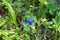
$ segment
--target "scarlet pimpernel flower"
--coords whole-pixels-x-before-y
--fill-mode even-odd
[[[34,19],[32,18],[27,18],[26,21],[27,24],[32,25],[34,23]]]

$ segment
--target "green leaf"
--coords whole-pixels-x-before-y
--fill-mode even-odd
[[[9,3],[12,1],[10,0],[4,0]]]
[[[6,4],[4,5],[8,7],[8,10],[11,18],[11,22],[15,24],[16,24],[16,16],[15,12],[10,4],[4,0],[3,1],[4,4]]]
[[[25,34],[25,40],[30,40],[30,36],[26,33]]]
[[[52,16],[54,13],[54,9],[50,9],[49,12]]]

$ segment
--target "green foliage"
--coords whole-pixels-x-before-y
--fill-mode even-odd
[[[8,3],[4,0],[3,1],[3,2],[5,5],[6,6],[7,6],[9,13],[11,17],[11,20],[15,25],[16,21],[16,17],[15,12],[9,3]]]
[[[3,40],[60,40],[60,36],[59,38],[60,34],[60,5],[58,5],[57,1],[53,0],[52,1],[54,2],[52,2],[49,0],[2,0],[2,2],[0,2],[0,36],[2,39]],[[31,25],[27,24],[26,21],[27,18],[33,18],[34,19],[34,23]],[[29,23],[32,21],[31,19]]]

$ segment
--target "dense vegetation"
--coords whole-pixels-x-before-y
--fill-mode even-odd
[[[0,40],[60,40],[60,1],[58,0],[0,0]]]

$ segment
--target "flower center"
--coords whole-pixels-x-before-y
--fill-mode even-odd
[[[32,20],[28,20],[31,22],[32,22]]]

